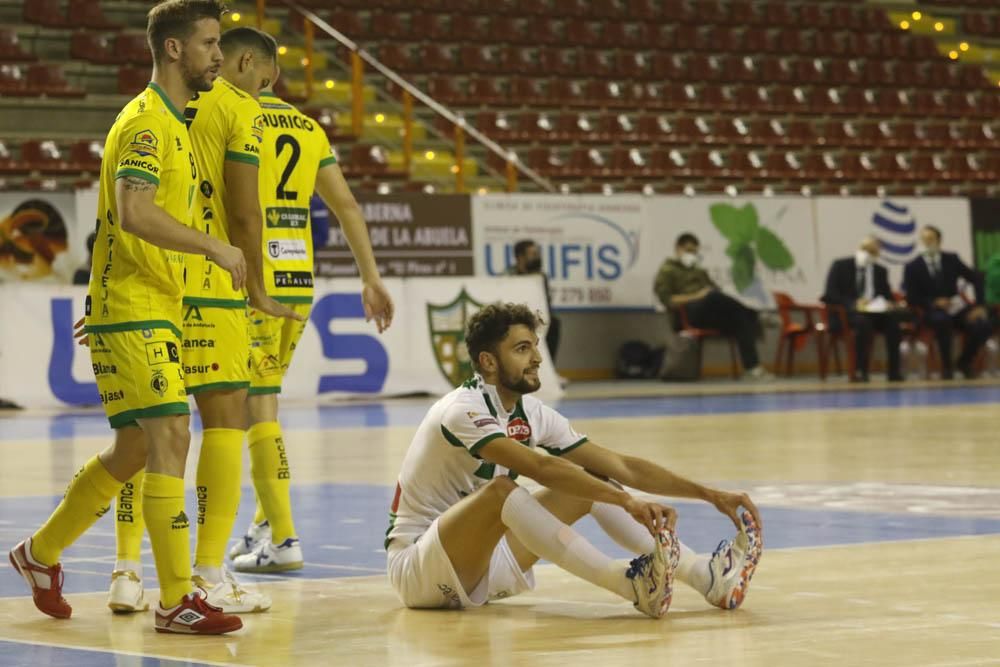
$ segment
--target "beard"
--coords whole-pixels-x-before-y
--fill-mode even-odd
[[[186,57],[182,56],[180,63],[182,76],[187,87],[194,92],[211,92],[217,73],[212,71],[215,67],[203,70],[198,70],[192,67],[190,63]]]
[[[540,378],[536,376],[528,378],[523,370],[519,375],[509,372],[502,364],[499,368],[498,379],[498,383],[508,390],[514,392],[521,394],[529,394],[539,390],[540,386]]]

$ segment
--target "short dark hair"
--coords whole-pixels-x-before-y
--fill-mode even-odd
[[[496,302],[485,306],[471,317],[467,323],[465,340],[473,367],[479,371],[479,356],[481,352],[490,352],[496,354],[498,346],[507,336],[511,327],[517,325],[525,325],[534,333],[542,323],[541,316],[524,304]]]
[[[940,242],[942,238],[942,234],[941,230],[937,227],[929,224],[924,224],[924,228],[930,231],[935,234],[937,242]]]
[[[221,35],[220,46],[226,56],[237,50],[251,49],[257,54],[271,60],[276,60],[278,45],[274,37],[267,33],[255,28],[241,26],[229,30]]]
[[[692,243],[696,245],[700,245],[699,239],[693,234],[688,232],[685,232],[678,236],[675,243],[675,247]]]
[[[194,24],[203,18],[221,20],[222,15],[227,11],[226,6],[219,0],[165,0],[149,10],[147,17],[147,39],[155,62],[161,62],[165,54],[164,41],[169,38],[184,40],[188,39],[194,31]]]
[[[534,241],[530,239],[524,239],[515,243],[514,248],[514,254],[515,258],[519,258],[523,256],[528,250],[532,246],[536,245]]]

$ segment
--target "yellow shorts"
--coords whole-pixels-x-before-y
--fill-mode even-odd
[[[246,388],[250,386],[250,349],[247,310],[245,305],[222,307],[203,304],[209,300],[184,299],[183,342],[181,353],[188,395],[204,391]]]
[[[289,367],[293,354],[305,328],[311,307],[311,303],[291,303],[285,304],[307,319],[303,322],[270,316],[250,310],[251,363],[251,382],[250,395],[280,393],[282,380]]]
[[[102,403],[112,428],[120,428],[137,425],[137,419],[172,415],[187,415],[189,411],[185,388],[185,379],[179,355],[181,340],[173,329],[158,328],[112,332],[89,333],[91,360]]]

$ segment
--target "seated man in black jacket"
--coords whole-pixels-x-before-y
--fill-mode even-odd
[[[973,377],[972,363],[978,351],[992,334],[992,328],[984,306],[983,281],[978,273],[963,263],[956,253],[940,251],[941,233],[935,226],[925,225],[919,233],[925,252],[905,266],[903,287],[909,304],[923,309],[923,323],[934,330],[940,351],[943,379],[951,379],[953,375],[952,356],[952,331],[957,327],[965,333],[965,343],[957,364],[964,377]],[[964,303],[958,291],[959,277],[974,285],[976,297],[974,306]]]
[[[900,327],[886,268],[876,263],[880,253],[880,244],[876,238],[869,236],[862,241],[854,257],[835,260],[828,273],[823,301],[831,305],[841,306],[846,310],[848,324],[855,333],[855,353],[856,367],[853,381],[867,382],[869,378],[869,356],[873,331],[884,333],[888,365],[888,380],[900,382],[903,378],[900,371]],[[838,316],[831,317],[831,327],[835,330],[842,325]]]

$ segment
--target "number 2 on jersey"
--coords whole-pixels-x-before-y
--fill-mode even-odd
[[[298,198],[298,192],[285,189],[289,179],[294,171],[301,154],[301,149],[299,144],[293,136],[285,134],[281,134],[277,139],[276,146],[276,155],[280,158],[286,145],[290,147],[291,153],[289,160],[285,167],[280,181],[276,190],[276,197],[280,200],[293,200]]]

